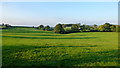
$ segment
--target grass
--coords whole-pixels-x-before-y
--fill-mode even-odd
[[[5,66],[118,66],[118,33],[116,32],[86,32],[80,33],[62,34],[57,34],[51,31],[42,31],[32,28],[14,28],[10,29],[6,29],[0,31],[2,31],[2,65]]]

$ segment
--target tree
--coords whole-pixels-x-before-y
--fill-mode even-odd
[[[62,24],[63,29],[64,28],[66,27],[70,27],[74,24]]]
[[[53,31],[54,29],[54,27],[50,27],[50,31]]]
[[[55,33],[59,33],[64,34],[65,32],[65,31],[61,24],[57,24],[54,29],[54,30]]]
[[[95,28],[97,28],[97,25],[95,24],[92,26]]]
[[[95,23],[93,26],[93,30],[96,31],[98,31],[98,27]]]
[[[44,30],[49,31],[50,29],[50,25],[49,27],[48,25],[44,27]]]
[[[116,25],[112,25],[111,27],[110,25],[111,31],[116,32]]]
[[[93,26],[89,26],[90,29],[88,30],[93,32],[94,31],[96,31]]]
[[[105,31],[105,29],[104,25],[100,25],[98,28],[99,31]]]
[[[84,25],[80,26],[80,31],[84,32],[85,31],[89,31],[93,30],[93,27],[92,27],[88,25],[82,24]]]
[[[120,25],[116,25],[116,32],[120,32]]]
[[[6,27],[4,28],[8,28],[12,26],[8,24],[7,24],[3,25]]]
[[[110,29],[111,24],[107,23],[104,24],[105,30],[103,31],[111,31],[111,27]]]
[[[38,29],[44,30],[42,29],[44,29],[44,25],[40,25],[39,27],[38,25]]]
[[[71,28],[72,32],[79,32],[79,27],[81,27],[77,24],[73,24]]]
[[[107,32],[111,31],[111,28],[110,28],[112,25],[108,23],[103,24],[105,25],[100,25],[98,28],[99,31],[103,31]]]
[[[90,31],[90,26],[89,25],[85,25],[85,27],[86,31]]]
[[[2,26],[4,26],[4,23],[2,23]]]

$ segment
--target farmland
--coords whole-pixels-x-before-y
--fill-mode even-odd
[[[58,34],[51,31],[43,31],[32,28],[10,28],[12,29],[7,29],[1,30],[2,32],[2,65],[5,66],[118,66],[118,32],[82,32],[76,33],[62,34]]]

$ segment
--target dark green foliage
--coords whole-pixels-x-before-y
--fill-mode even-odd
[[[108,23],[103,24],[105,25],[100,25],[98,28],[99,32],[100,31],[110,32],[111,30],[111,28],[110,28],[112,25]]]
[[[62,24],[62,25],[64,28],[66,27],[70,27],[74,24]]]
[[[4,29],[12,27],[10,24],[5,24],[3,23],[2,22],[1,27],[2,29],[6,28]]]
[[[83,24],[85,25],[81,25],[80,27],[80,31],[84,32],[87,31],[93,30],[93,28],[91,26],[87,25]]]
[[[120,32],[120,25],[116,25],[116,32]]]
[[[116,32],[116,25],[111,25],[113,26],[110,26],[112,32]]]
[[[111,24],[107,23],[104,24],[105,28],[105,31],[111,31],[110,27],[113,26]]]
[[[40,25],[39,27],[38,25],[38,29],[43,30],[44,29],[44,25]]]
[[[49,31],[50,31],[50,25],[49,27],[48,25],[44,27],[44,30]]]
[[[83,24],[85,25],[80,25],[80,31],[83,32],[97,32],[98,30],[97,25],[94,24],[93,26],[87,25]]]
[[[105,26],[104,25],[100,25],[98,28],[99,31],[104,31],[105,30]]]
[[[71,28],[71,31],[74,32],[79,32],[79,27],[81,27],[77,24],[73,24]]]
[[[67,33],[81,32],[100,32],[98,31],[105,32],[119,32],[120,30],[119,26],[120,27],[119,25],[113,25],[109,23],[105,23],[105,24],[98,26],[96,24],[92,25],[93,26],[82,24],[84,25],[78,24],[62,24],[61,27],[58,27],[66,30],[62,32]],[[54,31],[58,33],[61,31],[59,30],[60,31]]]
[[[40,28],[44,28],[44,25],[40,25]]]
[[[65,32],[65,31],[62,26],[61,24],[57,24],[54,29],[55,34],[56,33],[59,33],[64,34]]]
[[[98,27],[95,23],[93,26],[93,30],[96,31],[98,31]]]
[[[53,31],[54,29],[54,27],[50,27],[50,31]]]
[[[44,25],[41,25],[36,28],[38,29],[46,31],[50,31],[54,29],[52,28],[48,25],[44,27]]]

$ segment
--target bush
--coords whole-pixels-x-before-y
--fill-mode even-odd
[[[64,34],[65,32],[65,31],[61,24],[57,24],[54,29],[54,30],[55,33],[59,33]]]
[[[77,24],[73,24],[71,28],[71,31],[74,32],[79,32],[80,30],[79,29],[79,25]]]

